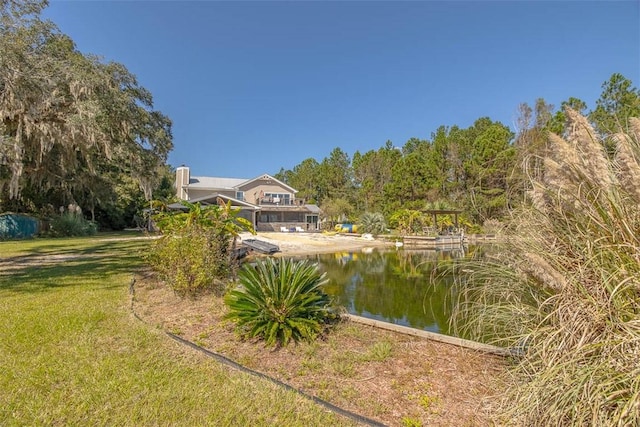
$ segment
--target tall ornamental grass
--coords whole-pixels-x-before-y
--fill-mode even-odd
[[[71,212],[67,212],[53,218],[50,224],[50,228],[46,235],[52,237],[75,237],[95,235],[97,232],[97,224],[84,218],[81,214]]]
[[[616,154],[609,157],[603,149],[603,144],[585,118],[573,111],[567,111],[570,127],[565,139],[550,134],[542,173],[532,173],[530,203],[513,214],[508,241],[502,251],[487,257],[470,272],[460,297],[457,317],[472,336],[490,337],[495,343],[510,346],[518,356],[515,360],[510,386],[499,407],[503,423],[519,425],[591,426],[596,425],[628,426],[640,423],[640,119],[632,118],[624,133],[615,134]]]

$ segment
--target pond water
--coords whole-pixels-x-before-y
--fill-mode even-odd
[[[366,250],[362,252],[345,252],[315,255],[306,257],[317,262],[321,271],[326,272],[328,280],[324,290],[350,313],[364,317],[433,332],[452,335],[449,325],[449,318],[456,300],[454,277],[450,267],[463,258],[473,256],[475,247],[448,251],[400,249],[391,251]]]

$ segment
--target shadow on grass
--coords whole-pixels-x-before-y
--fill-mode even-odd
[[[67,238],[40,238],[25,240],[0,242],[0,253],[4,244],[9,248],[8,252],[16,246],[19,246],[19,256],[26,256],[43,254],[73,252],[84,251],[92,251],[92,248],[103,244],[107,245],[120,243],[124,241],[143,242],[152,240],[155,236],[138,232],[102,233],[97,235],[81,237]]]
[[[26,256],[12,258],[0,276],[0,290],[9,290],[15,292],[37,292],[48,289],[75,286],[85,286],[98,287],[103,289],[122,286],[112,280],[113,276],[121,274],[132,273],[144,265],[143,256],[150,242],[143,240],[127,240],[125,241],[106,241],[84,242],[83,247],[69,247],[52,250],[56,245],[42,245],[46,248]]]

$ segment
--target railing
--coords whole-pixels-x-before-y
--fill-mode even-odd
[[[295,206],[299,204],[296,200],[287,199],[267,198],[263,198],[258,200],[258,205],[279,206]]]

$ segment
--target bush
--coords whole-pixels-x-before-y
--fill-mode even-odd
[[[241,335],[248,337],[258,337],[264,339],[267,345],[286,345],[292,339],[296,341],[301,339],[314,340],[323,330],[326,322],[335,317],[329,297],[320,287],[326,283],[324,274],[320,274],[317,266],[305,260],[297,261],[284,259],[274,260],[270,258],[265,261],[259,261],[255,266],[245,265],[239,273],[239,286],[226,294],[225,301],[230,310],[226,317],[236,322]]]
[[[222,291],[223,287],[219,282],[232,276],[237,265],[233,256],[236,238],[241,230],[253,231],[251,223],[245,219],[238,217],[240,211],[220,201],[220,205],[211,205],[204,207],[199,204],[183,202],[188,211],[184,212],[179,211],[167,212],[155,215],[154,219],[164,236],[153,244],[147,260],[176,293],[182,296],[189,295],[193,296],[206,290]]]
[[[392,214],[390,218],[390,226],[395,229],[400,235],[415,234],[422,232],[424,227],[430,225],[430,218],[418,210],[400,209]]]
[[[193,227],[179,235],[164,236],[153,243],[151,250],[146,259],[160,276],[172,289],[175,293],[181,296],[194,296],[206,291],[215,291],[222,292],[223,287],[220,283],[216,284],[216,279],[223,279],[230,275],[233,269],[224,247],[228,245],[228,241],[217,239],[215,235],[197,227]]]
[[[378,235],[384,233],[387,229],[387,225],[384,217],[382,213],[377,213],[365,212],[360,219],[361,231],[363,233],[369,233],[374,235]]]
[[[49,230],[47,234],[53,237],[70,237],[94,235],[97,231],[97,224],[86,219],[80,214],[68,212],[55,217],[51,221]]]
[[[544,174],[534,174],[530,204],[514,214],[508,230],[512,232],[504,252],[480,265],[471,277],[471,285],[463,289],[459,315],[465,319],[471,331],[492,335],[503,343],[517,346],[520,357],[514,368],[513,383],[509,385],[502,406],[504,418],[521,425],[640,425],[640,292],[640,125],[640,119],[631,119],[628,134],[616,135],[615,159],[611,161],[587,120],[573,111],[567,111],[570,132],[565,140],[555,135],[549,136],[549,155],[544,160]],[[495,329],[495,325],[502,325],[504,330]]]

